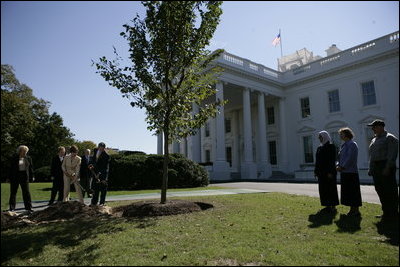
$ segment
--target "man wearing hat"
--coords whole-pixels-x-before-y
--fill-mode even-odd
[[[398,186],[396,180],[396,160],[398,152],[398,139],[392,134],[388,133],[385,129],[385,123],[381,120],[375,120],[367,125],[371,127],[375,135],[370,144],[369,149],[370,154],[368,175],[373,177],[375,188],[380,200],[382,207],[383,215],[376,216],[385,219],[391,219],[398,218],[399,200]]]

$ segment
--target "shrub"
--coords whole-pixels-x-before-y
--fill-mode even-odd
[[[123,189],[160,189],[162,184],[163,168],[163,156],[159,155],[145,155],[140,153],[137,153],[126,156],[120,154],[111,156],[109,182],[109,188],[114,190]],[[201,166],[179,154],[171,154],[168,169],[168,188],[200,187],[208,185],[209,180],[207,171]]]
[[[50,166],[44,166],[35,170],[35,181],[38,182],[47,182],[51,181],[51,172]]]

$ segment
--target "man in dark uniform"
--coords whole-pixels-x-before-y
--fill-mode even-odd
[[[79,177],[80,175],[80,184],[82,185],[83,189],[82,194],[84,199],[85,193],[87,193],[88,197],[92,197],[91,187],[91,183],[90,179],[91,177],[89,167],[88,169],[90,162],[90,149],[85,149],[84,154],[81,158],[81,163]]]
[[[100,192],[100,206],[105,205],[105,201],[107,190],[108,181],[109,167],[110,156],[108,154],[105,150],[106,145],[102,142],[98,144],[98,148],[94,150],[94,153],[89,168],[94,171],[96,175],[93,179],[92,184],[92,188],[94,191],[93,197],[90,205],[97,205]]]
[[[375,120],[369,124],[374,132],[375,136],[371,141],[369,148],[370,156],[368,175],[373,177],[375,188],[380,200],[382,207],[383,215],[376,216],[384,219],[391,219],[398,218],[399,198],[398,188],[396,180],[396,160],[398,152],[398,140],[394,135],[389,133],[384,129],[385,125],[384,121],[380,120]]]
[[[48,205],[52,205],[54,202],[58,191],[58,199],[57,197],[58,202],[62,202],[63,200],[64,183],[63,176],[63,172],[61,167],[65,154],[65,147],[61,146],[58,149],[58,154],[53,157],[52,160],[51,165],[51,169],[50,171],[53,184],[51,192],[51,197],[49,202]]]

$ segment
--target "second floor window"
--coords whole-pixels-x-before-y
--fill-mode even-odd
[[[225,131],[226,133],[230,133],[231,131],[231,119],[229,118],[225,118]]]
[[[205,125],[205,137],[209,137],[210,135],[210,126],[208,121]]]
[[[329,108],[329,112],[336,112],[340,111],[339,90],[335,90],[333,91],[328,92]]]
[[[275,107],[268,107],[267,110],[267,121],[268,125],[270,125],[275,123],[274,108]]]
[[[369,81],[361,84],[363,97],[363,105],[365,106],[372,105],[376,104],[376,97],[375,92],[374,81]]]
[[[308,118],[306,117],[310,116],[310,106],[309,99],[307,96],[306,98],[302,98],[300,99],[301,107],[301,114],[302,118]]]

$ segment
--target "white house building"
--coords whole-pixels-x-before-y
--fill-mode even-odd
[[[371,179],[365,174],[368,167],[368,147],[374,132],[365,125],[375,119],[383,119],[389,132],[399,136],[399,31],[349,49],[341,51],[334,44],[326,50],[327,57],[316,56],[304,49],[278,60],[278,71],[266,67],[262,65],[226,52],[221,55],[215,62],[225,69],[216,86],[217,90],[215,98],[229,100],[217,117],[209,120],[205,126],[201,128],[197,134],[170,146],[171,152],[180,153],[197,162],[207,163],[211,181],[248,180],[266,180],[285,174],[294,179],[313,179],[313,173],[316,149],[319,145],[318,132],[327,129],[337,146],[341,146],[337,132],[340,127],[349,127],[354,131],[359,150],[358,163],[361,179]],[[162,154],[162,136],[158,138],[158,153]]]

